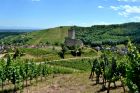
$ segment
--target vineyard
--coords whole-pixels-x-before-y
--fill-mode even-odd
[[[83,59],[75,61],[65,61],[61,62],[61,61],[56,64],[55,64],[56,62],[50,62],[36,63],[28,60],[25,62],[20,59],[14,60],[9,57],[11,56],[8,56],[7,60],[1,60],[0,65],[0,76],[1,89],[0,91],[3,92],[13,92],[15,93],[17,90],[22,92],[23,88],[32,85],[34,83],[35,83],[46,80],[46,78],[48,75],[57,74],[67,74],[76,73],[80,73],[87,70],[88,69],[89,71],[91,67],[88,62],[90,60],[83,60]],[[85,67],[82,66],[85,65]],[[76,62],[76,66],[75,64]]]
[[[91,80],[95,79],[96,80],[96,84],[102,84],[102,89],[100,90],[104,91],[107,90],[107,93],[109,93],[111,87],[111,83],[115,83],[114,84],[115,89],[117,87],[116,82],[121,82],[121,87],[123,88],[124,92],[128,91],[128,90],[133,93],[137,93],[140,92],[140,54],[139,52],[134,45],[129,42],[128,47],[128,54],[126,55],[122,55],[118,54],[115,52],[107,51],[103,51],[102,55],[98,58],[94,59],[83,59],[54,61],[36,63],[29,60],[24,61],[18,58],[16,60],[11,58],[10,56],[7,56],[7,60],[0,60],[0,82],[1,88],[0,92],[16,93],[18,91],[22,92],[23,89],[27,87],[42,81],[44,82],[49,75],[64,74],[80,73],[89,72],[91,71],[91,75],[90,73],[89,78]],[[127,86],[128,89],[126,89]]]
[[[126,92],[125,86],[127,86],[129,89],[130,93],[139,93],[140,91],[140,59],[140,54],[139,52],[134,45],[129,42],[128,44],[128,48],[129,50],[127,55],[119,55],[113,52],[113,53],[109,51],[105,52],[105,50],[103,54],[99,59],[96,59],[92,62],[93,64],[90,76],[89,75],[89,79],[93,80],[94,72],[96,75],[96,84],[100,84],[100,77],[102,77],[102,90],[107,90],[107,93],[109,93],[110,89],[110,87],[111,83],[115,83],[114,84],[115,89],[117,87],[115,82],[117,81],[121,81],[121,86],[123,87],[124,93]],[[107,84],[108,82],[108,86]]]
[[[9,91],[4,89],[10,86],[13,86],[10,89],[14,92],[16,92],[16,90],[22,90],[23,88],[28,86],[28,84],[31,85],[34,80],[37,84],[38,81],[42,81],[43,80],[50,74],[69,74],[75,72],[77,72],[72,69],[70,69],[63,67],[55,66],[51,66],[46,63],[35,64],[35,63],[29,61],[25,62],[20,61],[22,60],[17,60],[15,61],[10,59],[10,57],[9,57],[6,62],[3,60],[1,60],[0,65],[0,76],[1,88],[1,92],[5,91]],[[30,83],[30,84],[28,83],[29,81]]]

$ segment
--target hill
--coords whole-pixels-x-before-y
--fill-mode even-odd
[[[133,23],[116,24],[110,25],[97,25],[90,27],[80,27],[74,26],[73,29],[75,29],[77,38],[82,40],[84,43],[92,46],[101,45],[107,44],[111,45],[124,44],[129,40],[127,39],[131,39],[134,43],[140,43],[140,23],[136,23],[132,22]]]
[[[0,39],[5,38],[3,37],[13,36],[21,34],[23,34],[23,32],[1,32],[1,29],[0,31]]]
[[[93,46],[104,44],[114,45],[119,44],[125,44],[130,38],[133,42],[138,43],[140,43],[140,22],[135,23],[133,22],[131,23],[118,24],[106,25],[95,25],[90,27],[86,27],[70,26],[64,26],[53,28],[42,30],[31,32],[29,32],[14,36],[10,36],[2,38],[0,41],[6,42],[4,43],[7,44],[16,44],[24,45],[26,44],[31,45],[48,44],[59,45],[64,42],[64,41],[67,36],[68,29],[74,29],[76,32],[76,38],[80,39],[86,44]]]
[[[59,27],[47,29],[37,31],[29,32],[14,36],[10,36],[2,38],[0,41],[6,42],[4,43],[6,44],[19,44],[21,45],[26,44],[31,45],[46,44],[58,44],[63,43],[64,40],[67,35],[67,32],[70,27],[66,26],[62,26],[64,27]]]

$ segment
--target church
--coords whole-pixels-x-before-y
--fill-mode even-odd
[[[68,36],[69,37],[65,38],[65,42],[64,42],[66,46],[70,47],[74,46],[78,46],[82,47],[83,46],[83,42],[80,40],[75,38],[75,30],[71,29],[70,29],[68,31]]]

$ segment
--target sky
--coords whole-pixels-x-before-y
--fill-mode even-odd
[[[139,22],[140,20],[140,0],[0,0],[0,27],[20,27],[24,28],[28,27],[35,28],[48,28],[60,26],[67,26],[71,25],[84,26],[88,26],[104,24],[116,24],[130,22]]]

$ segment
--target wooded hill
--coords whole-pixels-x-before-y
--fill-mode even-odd
[[[33,45],[46,44],[59,45],[64,42],[65,38],[67,37],[68,29],[74,29],[76,32],[76,38],[80,39],[86,44],[93,46],[104,44],[114,45],[119,44],[126,43],[128,39],[130,39],[134,42],[136,43],[140,43],[140,22],[134,23],[136,22],[131,22],[133,23],[116,24],[110,25],[95,25],[90,27],[86,27],[70,26],[64,26],[53,28],[37,31],[24,33],[19,35],[13,36],[8,36],[1,39],[0,41],[5,43],[6,44],[13,44],[26,45],[24,44]]]
[[[94,46],[104,44],[102,45],[106,44],[113,45],[125,43],[130,39],[134,42],[136,43],[140,43],[140,23],[126,23],[124,24],[107,25],[97,25],[90,27],[76,27],[76,26],[72,28],[76,30],[76,34],[77,38],[82,40],[85,44],[88,44]]]

